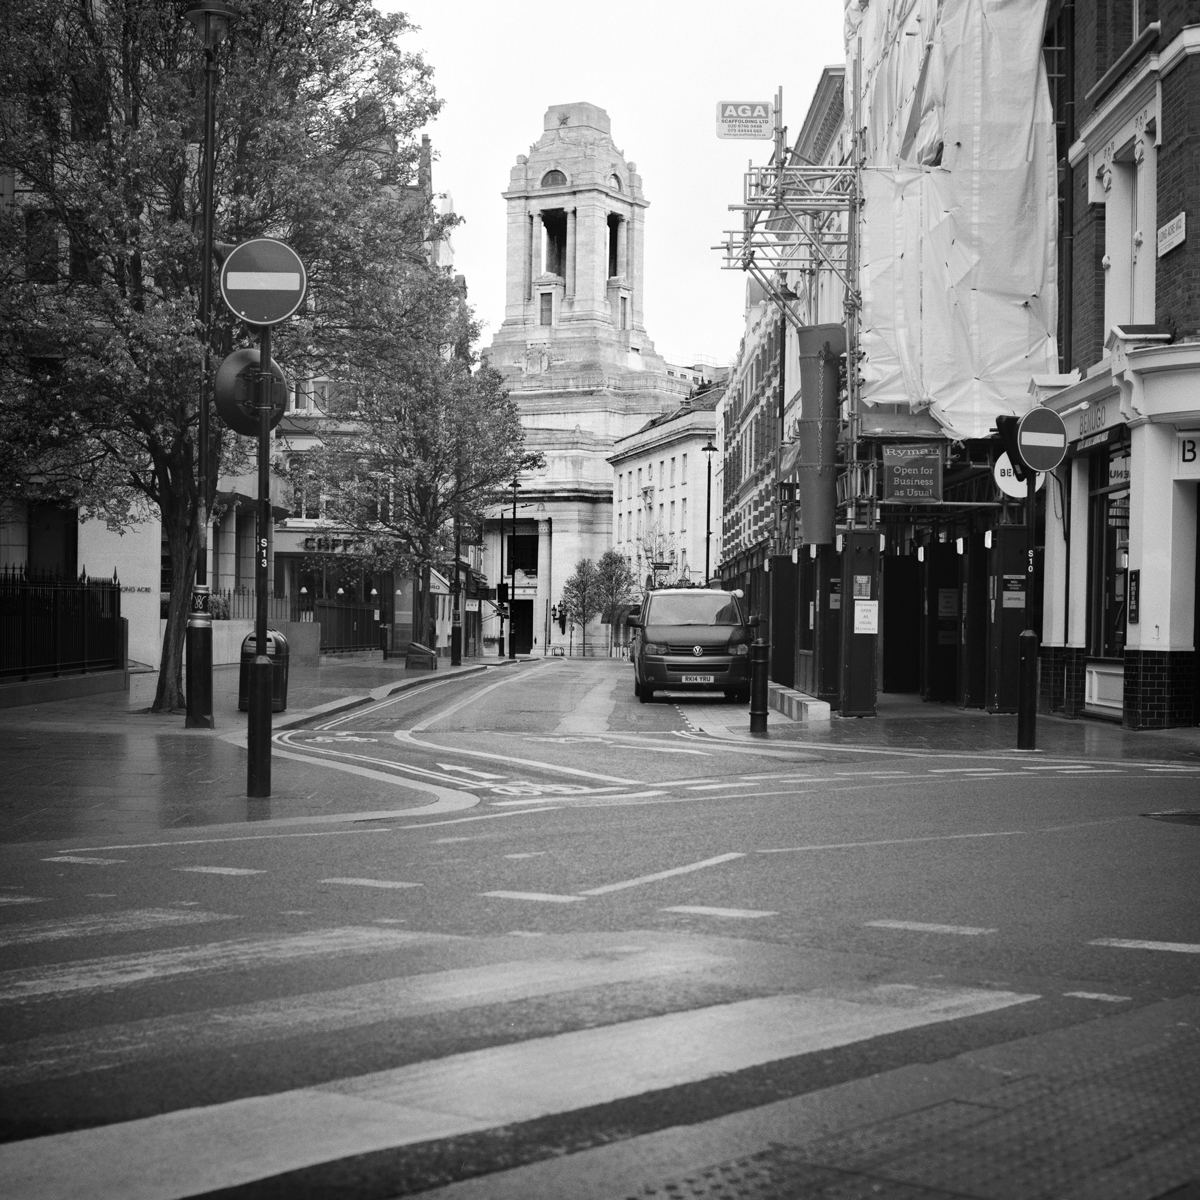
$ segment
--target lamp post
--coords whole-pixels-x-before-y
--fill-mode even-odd
[[[213,728],[211,590],[207,574],[209,473],[210,312],[212,289],[213,221],[216,59],[217,48],[226,35],[233,10],[220,0],[199,0],[183,14],[196,28],[203,41],[205,53],[205,101],[202,179],[203,242],[199,317],[203,341],[203,356],[198,411],[198,518],[199,550],[186,635],[186,728]]]
[[[711,521],[712,455],[718,451],[710,434],[705,446],[701,448],[706,457],[707,467],[706,514],[705,569],[704,587],[708,587],[711,576],[710,567]]]

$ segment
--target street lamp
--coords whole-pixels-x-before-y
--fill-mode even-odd
[[[233,10],[221,0],[199,0],[183,14],[196,28],[203,42],[206,60],[202,190],[203,236],[199,319],[203,340],[203,360],[198,411],[198,519],[199,549],[187,633],[186,727],[213,728],[212,675],[212,632],[207,564],[208,542],[209,448],[210,313],[213,240],[216,51],[225,37]]]
[[[712,455],[718,451],[710,434],[706,445],[701,448],[706,457],[707,467],[706,518],[705,569],[704,587],[708,587],[711,576],[710,563],[711,525]]]
[[[509,642],[509,660],[516,659],[515,636],[515,556],[510,553],[509,557],[510,579],[509,595],[510,613]],[[513,490],[512,535],[515,544],[517,512],[517,492],[519,485],[518,477],[514,476],[512,486]]]

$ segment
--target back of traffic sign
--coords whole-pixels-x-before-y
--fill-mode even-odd
[[[286,320],[298,310],[305,296],[307,281],[304,265],[294,250],[283,242],[272,238],[258,238],[240,244],[231,251],[223,264],[220,277],[221,292],[226,304],[236,316],[254,326],[271,326]]]

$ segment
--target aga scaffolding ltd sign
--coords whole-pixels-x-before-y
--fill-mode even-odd
[[[719,139],[771,139],[774,135],[774,113],[771,101],[748,102],[744,101],[720,101],[717,107],[716,133]]]

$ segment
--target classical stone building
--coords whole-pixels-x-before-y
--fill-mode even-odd
[[[613,542],[613,471],[608,460],[616,440],[637,430],[653,417],[675,408],[694,386],[680,371],[669,373],[643,324],[643,237],[647,203],[636,168],[613,143],[608,115],[592,103],[573,103],[548,108],[541,138],[516,160],[504,196],[508,210],[506,313],[487,356],[502,374],[521,413],[529,450],[541,452],[546,466],[518,482],[514,527],[512,499],[490,512],[486,527],[486,571],[491,581],[515,584],[510,628],[518,652],[548,653],[552,645],[569,641],[550,618],[565,583],[580,558],[598,559]],[[500,634],[494,617],[485,623],[485,638]]]

